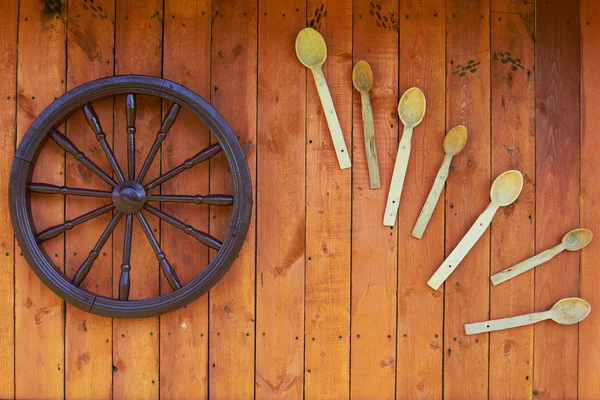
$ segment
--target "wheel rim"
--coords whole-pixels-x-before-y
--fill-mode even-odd
[[[153,316],[181,307],[196,299],[209,289],[222,277],[238,255],[248,230],[252,200],[252,189],[249,172],[243,152],[234,133],[217,111],[198,95],[182,86],[163,79],[145,76],[129,75],[106,78],[89,82],[70,91],[48,106],[34,121],[23,138],[16,152],[11,171],[9,193],[11,217],[16,236],[24,256],[33,270],[47,286],[68,302],[84,310],[95,314],[120,318],[136,318]],[[131,227],[135,216],[151,244],[164,273],[174,291],[153,298],[138,300],[121,300],[100,295],[78,286],[92,267],[102,236],[74,277],[68,277],[54,265],[42,247],[41,242],[58,235],[74,226],[113,209],[117,209],[103,234],[110,236],[118,223],[125,216],[124,248],[131,247]],[[131,145],[131,136],[135,137],[135,94],[153,95],[173,102],[163,122],[163,129],[157,135],[155,144],[136,177],[135,161],[128,157],[127,168],[123,171],[105,141],[101,126],[90,102],[106,97],[127,95],[128,149]],[[217,139],[217,143],[206,148],[184,163],[147,184],[142,184],[147,171],[170,128],[177,118],[179,107],[184,107],[204,123]],[[181,285],[146,222],[142,210],[176,227],[217,251],[205,268],[187,284]],[[36,160],[42,147],[49,138],[91,169],[112,187],[112,191],[98,191],[86,189],[55,187],[31,182]],[[149,191],[186,169],[207,160],[220,151],[224,153],[231,172],[234,193],[232,199],[226,195],[200,196],[172,195],[150,195]],[[106,197],[109,204],[58,226],[37,233],[33,223],[29,195],[31,191],[67,195]],[[173,217],[150,205],[148,201],[191,202],[223,205],[232,202],[232,218],[228,232],[222,243],[208,234],[198,231]],[[63,135],[53,128],[81,108],[113,168],[105,174],[94,170],[94,165]],[[119,296],[127,298],[129,287],[129,260],[124,250]]]

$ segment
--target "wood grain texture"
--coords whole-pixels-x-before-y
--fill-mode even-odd
[[[116,0],[10,0],[2,3],[0,34],[0,180],[7,181],[15,144],[42,110],[65,90],[99,76],[140,72],[174,79],[209,99],[241,138],[255,186],[256,214],[238,260],[211,293],[185,308],[159,318],[130,321],[99,318],[64,304],[39,281],[15,247],[4,195],[0,209],[0,398],[253,398],[434,398],[596,398],[600,390],[596,372],[600,368],[598,259],[600,248],[595,239],[580,253],[562,252],[548,264],[494,287],[488,276],[558,243],[565,232],[579,226],[600,232],[596,119],[600,99],[596,93],[600,18],[598,2],[479,0],[320,1],[278,2],[271,0],[134,1]],[[440,291],[429,290],[425,282],[489,202],[489,185],[497,175],[511,167],[523,172],[526,184],[516,204],[498,211],[490,228]],[[307,25],[323,33],[330,52],[323,68],[353,161],[353,170],[339,171],[312,77],[293,52],[296,33]],[[424,121],[415,129],[398,226],[392,230],[380,226],[399,137],[397,107],[399,95],[411,85],[423,88],[428,105]],[[463,324],[546,310],[559,298],[578,295],[595,309],[579,326],[561,326],[551,321],[509,330],[465,336]],[[461,122],[471,134],[464,152],[453,158],[446,190],[421,241],[409,236],[443,157],[442,142],[445,131]],[[352,90],[349,66],[362,58],[372,65],[375,85],[371,93],[382,188],[370,190],[359,93]],[[106,214],[44,244],[51,259],[71,276],[111,217]],[[199,150],[209,135],[182,110],[145,182]],[[49,141],[33,179],[50,184],[105,188],[106,184]],[[149,216],[154,233],[184,282],[206,265],[208,250]],[[133,299],[170,291],[138,223],[134,221],[134,257],[131,270]],[[231,193],[231,179],[221,155],[179,176],[163,192]],[[122,222],[94,265],[83,286],[109,294],[118,292],[124,226]],[[41,230],[94,208],[93,199],[33,194],[37,228]],[[210,231],[220,239],[227,228],[231,207],[164,204],[163,209]],[[138,171],[170,104],[138,97]],[[93,105],[110,139],[114,111],[116,153],[126,172],[125,96]],[[110,171],[106,158],[80,112],[59,128],[96,163]]]
[[[385,2],[379,4],[364,2],[354,2],[354,35],[353,52],[354,62],[363,59],[369,63],[373,71],[374,81],[370,91],[382,188],[375,190],[370,189],[368,170],[364,143],[360,93],[353,91],[353,106],[352,251],[351,346],[351,398],[370,399],[376,394],[379,399],[393,398],[395,393],[396,365],[396,316],[397,260],[397,229],[383,226],[381,222],[384,212],[398,145],[398,33],[397,29],[398,2]]]
[[[186,307],[160,317],[160,399],[179,399],[185,397],[208,398],[208,295],[204,296]],[[163,77],[183,85],[206,99],[210,99],[211,37],[211,1],[181,1],[165,0]],[[169,171],[209,145],[209,131],[189,112],[182,108],[176,121],[163,144],[161,172]],[[198,243],[193,237],[168,224],[161,223],[161,245],[183,284],[187,283],[208,264],[208,247]],[[209,190],[209,164],[205,162],[165,182],[160,189],[163,194],[207,194]],[[209,232],[208,205],[165,203],[160,205],[164,212],[203,232]],[[161,294],[170,293],[172,290],[163,275],[161,279]],[[162,108],[164,114],[170,105],[164,100]]]
[[[555,1],[537,2],[536,13],[536,246],[536,253],[555,245],[564,233],[579,226],[579,131],[580,75],[579,2]],[[534,377],[533,388],[537,393],[536,399],[577,398],[578,326],[559,326],[548,322],[534,326]],[[579,287],[579,252],[564,252],[535,271],[535,311],[547,310],[560,298],[577,296]]]
[[[3,350],[0,354],[0,398],[13,398],[15,393],[15,342],[15,293],[14,289],[15,269],[15,242],[8,209],[8,192],[4,189],[0,195],[0,346]],[[17,50],[18,16],[19,8],[17,0],[13,0],[5,3],[0,10],[0,18],[3,22],[0,26],[0,56],[0,69],[4,72],[0,82],[0,92],[2,103],[0,110],[0,182],[8,182],[11,164],[15,149],[16,129],[17,81]]]
[[[306,157],[306,209],[305,354],[305,397],[313,399],[340,399],[349,397],[350,359],[350,232],[351,208],[351,171],[340,169],[316,88],[309,82],[306,101],[307,118]],[[322,68],[329,87],[345,143],[351,148],[352,110],[352,1],[315,1],[309,0],[308,5],[308,24],[315,14],[322,13],[319,29],[327,44],[329,57]]]
[[[159,397],[159,322],[157,317],[135,320],[113,320],[113,398],[137,398],[154,399]],[[163,4],[162,0],[136,0],[129,2],[119,1],[116,5],[116,17],[115,52],[116,74],[136,73],[156,76],[160,76],[162,68],[162,36]],[[159,276],[162,276],[155,256],[138,222],[133,223],[133,246],[131,258],[131,288],[129,299],[135,299],[153,297],[159,295]],[[136,122],[137,131],[145,134],[136,136],[136,166],[138,173],[161,126],[160,100],[156,97],[135,96],[138,107]],[[126,165],[127,141],[125,96],[115,97],[114,114],[114,152],[121,165]],[[121,223],[114,232],[113,253],[113,293],[118,293],[118,287],[122,261],[125,224]],[[146,214],[146,218],[153,230],[155,237],[160,238],[159,224],[155,217]],[[154,179],[159,173],[161,159],[157,158],[149,171],[147,179]]]
[[[427,110],[423,121],[415,130],[412,143],[412,153],[399,212],[398,237],[398,316],[396,399],[442,399],[443,290],[433,291],[425,283],[444,258],[444,212],[443,201],[436,207],[426,232],[421,240],[414,239],[410,235],[433,182],[444,154],[442,145],[445,135],[445,36],[445,1],[422,1],[414,2],[402,0],[400,4],[400,48],[399,71],[401,92],[416,85],[424,92],[427,102]]]
[[[210,393],[212,397],[233,399],[250,398],[254,397],[255,317],[255,227],[256,215],[254,210],[246,240],[237,260],[228,272],[210,292],[210,323],[211,329],[210,352]],[[245,151],[252,179],[254,200],[256,204],[256,181],[257,101],[256,97],[257,83],[257,0],[238,1],[218,0],[213,2],[214,10],[211,75],[213,90],[211,94],[211,103],[224,117],[237,135]],[[232,181],[224,157],[216,157],[210,160],[210,192],[216,194],[233,193]],[[211,234],[219,238],[224,237],[229,227],[232,207],[211,207]]]
[[[594,89],[600,87],[600,78],[597,71],[600,60],[598,49],[600,45],[600,3],[588,0],[582,0],[580,5],[581,41],[581,76],[580,80],[581,100],[581,118],[580,203],[580,224],[595,233],[600,231],[600,214],[597,205],[597,200],[600,195],[600,181],[597,173],[600,169],[600,161],[597,156],[600,145],[600,139],[596,133],[597,127],[600,120],[597,111],[600,106],[600,94]],[[597,261],[600,254],[600,241],[596,238],[580,254],[580,279],[579,295],[590,303],[594,311],[579,326],[578,397],[583,400],[594,399],[600,392],[600,382],[597,378],[597,372],[600,368],[600,343],[597,338],[600,327],[600,289],[600,272]]]
[[[258,5],[258,102],[257,191],[257,202],[261,205],[257,210],[256,356],[256,398],[298,398],[302,396],[304,376],[304,300],[305,250],[305,148],[306,120],[305,103],[307,70],[296,58],[294,44],[296,35],[306,24],[306,2],[298,1],[283,4],[275,0],[265,0]]]
[[[446,194],[446,253],[452,251],[476,218],[490,202],[489,190],[492,179],[490,172],[490,42],[489,1],[447,0],[446,5],[447,40],[446,61],[447,83],[446,106],[446,127],[463,124],[469,132],[468,144],[461,154],[453,160],[453,169],[448,176]],[[463,323],[488,319],[489,293],[489,256],[490,242],[489,229],[483,235],[445,283],[444,338],[444,398],[479,399],[488,396],[488,334],[466,337],[464,331]],[[470,384],[465,386],[467,379]]]
[[[67,304],[65,332],[65,396],[69,398],[110,398],[112,393],[112,323],[110,319],[90,314]],[[79,66],[70,70],[67,79],[67,91],[94,79],[112,75],[114,68],[114,3],[98,3],[102,11],[95,11],[83,8],[84,2],[70,1],[68,5],[67,64]],[[110,212],[75,228],[66,234],[66,251],[65,260],[67,276],[73,277],[94,246],[112,218]],[[85,151],[93,161],[105,171],[112,171],[93,132],[87,123],[81,110],[69,119],[66,125],[66,134],[77,147]],[[81,286],[106,296],[112,296],[112,241],[108,240]],[[66,159],[66,185],[72,187],[95,188],[110,191],[109,185],[87,170],[79,161],[69,155]],[[109,199],[87,198],[68,196],[66,200],[66,218],[71,220],[91,210],[109,203]],[[93,103],[94,109],[98,115],[108,141],[112,144],[113,99],[107,99]]]
[[[491,0],[491,60],[492,173],[493,177],[509,169],[520,170],[524,177],[524,185],[517,201],[511,205],[500,210],[492,223],[491,236],[491,274],[496,273],[533,255],[535,251],[535,188],[534,59],[534,41],[533,37],[535,10],[534,3],[525,5],[503,0]],[[531,398],[533,378],[533,326],[490,333],[490,358],[489,365],[490,399]],[[491,288],[490,299],[490,320],[530,313],[534,311],[534,290],[533,271]]]
[[[15,264],[15,398],[64,398],[64,303],[37,278],[22,256],[18,256]],[[21,139],[29,126],[41,111],[56,98],[64,93],[66,73],[65,24],[66,10],[63,3],[58,2],[48,9],[40,1],[24,0],[20,2],[18,52],[18,78],[17,143]],[[34,181],[60,185],[64,184],[64,152],[53,144],[48,144],[40,154],[33,176]],[[64,222],[64,199],[60,197],[31,196],[31,207],[35,225],[38,232],[51,226]],[[43,247],[58,268],[64,268],[64,245],[63,234],[44,243]],[[40,49],[44,49],[44,57],[40,57]]]

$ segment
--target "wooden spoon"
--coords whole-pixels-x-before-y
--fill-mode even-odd
[[[499,207],[509,205],[517,199],[522,189],[523,183],[523,178],[521,173],[516,170],[510,170],[503,173],[496,178],[491,187],[490,192],[491,201],[489,205],[477,219],[473,225],[446,259],[431,277],[427,283],[432,289],[437,290],[455,269],[486,230]]]
[[[353,69],[352,78],[354,87],[360,92],[362,105],[362,117],[363,121],[365,146],[368,169],[370,180],[370,188],[375,189],[380,187],[380,179],[375,142],[373,117],[369,94],[373,81],[373,74],[369,64],[366,61],[362,60],[357,62]]]
[[[593,234],[589,229],[579,228],[571,231],[563,236],[561,243],[536,255],[502,271],[497,273],[490,278],[494,285],[504,282],[529,270],[551,259],[558,254],[565,250],[572,251],[577,251],[588,245],[592,239]]]
[[[451,129],[444,138],[443,145],[445,155],[433,185],[416,223],[411,235],[416,238],[421,239],[431,217],[447,178],[451,161],[453,156],[459,154],[463,149],[466,143],[468,135],[467,129],[464,126],[460,125]]]
[[[400,141],[386,206],[384,217],[384,226],[394,226],[398,210],[410,154],[413,128],[421,122],[424,116],[426,108],[426,102],[424,94],[419,88],[414,87],[407,90],[400,99],[398,107],[398,112],[400,119],[404,126],[403,134]]]
[[[567,325],[578,323],[587,317],[591,310],[590,304],[583,299],[574,297],[575,298],[564,298],[555,303],[550,310],[542,312],[537,312],[525,315],[493,320],[477,323],[465,324],[465,333],[469,335],[512,328],[531,324],[545,320],[551,319],[560,324]]]
[[[312,71],[332,139],[341,170],[351,167],[351,163],[337,115],[333,103],[326,81],[321,68],[327,57],[327,50],[325,41],[319,32],[311,28],[305,28],[298,33],[295,45],[297,56],[301,63]]]

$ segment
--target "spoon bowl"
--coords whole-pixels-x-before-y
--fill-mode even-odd
[[[417,126],[422,120],[425,114],[426,106],[426,101],[423,93],[418,87],[414,87],[407,90],[400,99],[398,107],[398,112],[400,119],[405,127],[408,126]]]
[[[325,41],[321,34],[316,30],[312,28],[304,28],[298,33],[295,44],[296,53],[298,58],[302,64],[309,68],[321,67],[327,58],[327,49]]]
[[[446,135],[443,142],[443,147],[446,154],[449,155],[454,156],[460,153],[464,149],[468,137],[468,133],[466,127],[459,125],[452,128]]]
[[[373,73],[369,64],[365,60],[361,60],[356,63],[353,69],[352,76],[353,85],[358,91],[363,92],[367,92],[371,89],[373,81]]]
[[[499,175],[492,184],[490,191],[491,201],[500,206],[507,206],[514,202],[518,198],[523,186],[523,176],[518,170],[509,170]]]
[[[550,311],[551,317],[554,321],[560,324],[566,325],[578,323],[588,316],[591,310],[590,304],[586,301],[580,298],[565,298],[560,300],[554,305]]]
[[[583,248],[589,244],[592,239],[593,235],[591,231],[587,229],[582,228],[578,228],[571,231],[564,235],[562,241],[565,245],[565,249],[571,251],[577,251]]]

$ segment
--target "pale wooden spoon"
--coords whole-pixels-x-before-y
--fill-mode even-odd
[[[374,132],[374,125],[372,111],[369,94],[373,81],[373,74],[370,66],[365,60],[360,60],[354,66],[352,75],[353,85],[361,93],[362,114],[366,155],[367,162],[370,181],[370,188],[375,189],[380,187],[380,181]]]
[[[463,149],[466,143],[468,135],[467,129],[463,125],[458,125],[450,130],[444,138],[443,145],[445,155],[433,185],[411,234],[415,238],[421,239],[426,228],[429,222],[447,178],[451,162],[453,156],[459,154]]]
[[[432,276],[427,283],[432,289],[437,290],[455,269],[486,230],[499,207],[509,205],[517,199],[523,187],[523,178],[521,173],[516,170],[510,170],[503,173],[496,178],[491,187],[490,192],[491,201],[489,205],[477,219],[473,225],[446,259],[440,266]]]
[[[385,211],[383,224],[386,226],[394,226],[399,206],[401,195],[406,174],[411,147],[411,140],[414,127],[421,123],[425,113],[426,107],[426,102],[424,94],[419,88],[414,87],[407,90],[400,99],[398,107],[398,112],[400,119],[404,126],[403,134],[400,142],[394,168]]]
[[[465,333],[469,335],[512,328],[531,324],[545,320],[551,319],[560,324],[567,325],[578,323],[587,317],[591,310],[590,304],[586,301],[580,298],[572,297],[574,298],[564,298],[555,303],[553,307],[547,311],[500,319],[492,320],[484,322],[465,324]]]
[[[295,46],[297,56],[301,63],[312,71],[317,89],[328,125],[338,160],[341,169],[351,168],[351,163],[341,128],[326,81],[321,68],[327,57],[327,50],[325,41],[319,32],[311,28],[305,28],[299,32],[296,39]]]
[[[589,229],[579,228],[571,231],[563,236],[561,243],[536,255],[517,264],[493,275],[490,279],[494,285],[504,282],[529,270],[551,259],[558,254],[565,250],[572,251],[577,251],[588,245],[592,239],[593,234]]]

